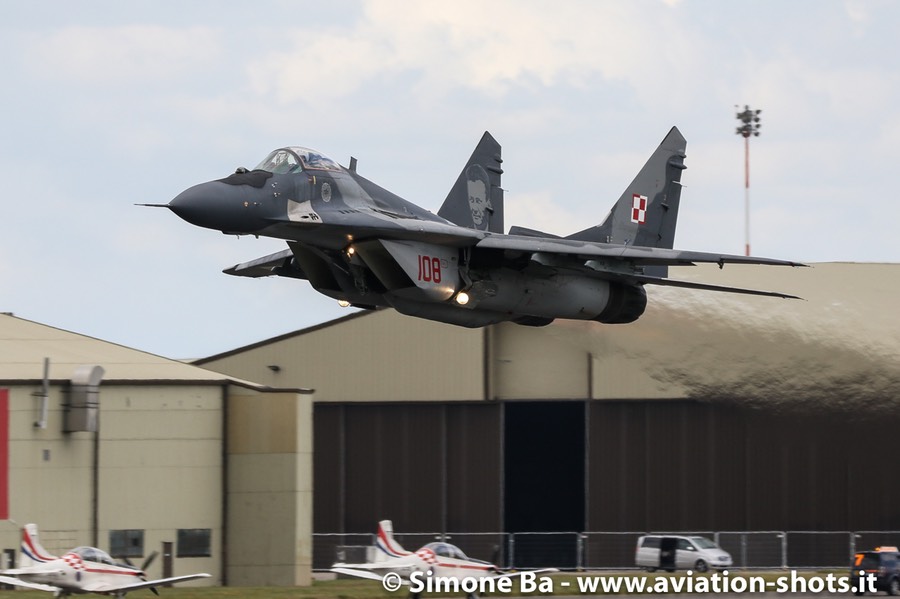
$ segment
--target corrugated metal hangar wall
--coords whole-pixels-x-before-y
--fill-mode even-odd
[[[900,415],[843,419],[827,413],[800,416],[771,413],[720,402],[673,401],[501,402],[490,404],[317,404],[314,409],[315,457],[314,531],[319,532],[369,532],[380,518],[392,518],[398,532],[687,531],[743,530],[900,530],[900,515],[894,501],[900,494],[900,479],[885,474],[885,456],[891,456]]]

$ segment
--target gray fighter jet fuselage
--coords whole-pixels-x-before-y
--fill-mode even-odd
[[[603,223],[564,238],[516,226],[504,235],[500,145],[486,131],[437,214],[408,202],[357,174],[355,158],[347,169],[319,152],[297,146],[274,150],[253,171],[241,168],[226,178],[197,185],[181,193],[166,206],[191,224],[232,234],[265,236],[287,240],[286,250],[226,269],[227,274],[252,277],[281,276],[308,280],[316,290],[345,304],[363,308],[392,307],[405,314],[474,328],[507,320],[531,326],[546,325],[556,318],[593,320],[605,323],[629,323],[640,317],[646,306],[646,283],[791,298],[781,293],[700,284],[668,279],[667,266],[706,262],[799,266],[789,261],[672,249],[679,205],[686,144],[678,129],[673,128],[613,207]]]

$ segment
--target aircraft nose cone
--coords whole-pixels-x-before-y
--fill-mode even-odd
[[[240,186],[228,185],[217,180],[193,186],[184,191],[169,202],[168,207],[181,218],[194,225],[230,233],[244,233],[256,231],[263,226],[258,209],[262,202],[262,197],[257,198],[252,192],[244,189]]]
[[[168,205],[171,210],[178,216],[192,224],[198,225],[204,211],[204,203],[208,209],[209,203],[204,201],[203,185],[197,185],[186,190],[175,197]]]

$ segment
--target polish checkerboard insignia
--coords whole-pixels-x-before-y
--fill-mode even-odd
[[[647,200],[647,196],[637,194],[633,194],[633,198],[631,216],[631,222],[639,224],[643,224],[646,222]]]

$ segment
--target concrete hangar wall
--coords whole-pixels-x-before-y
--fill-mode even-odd
[[[900,478],[884,475],[884,457],[892,455],[900,419],[900,334],[893,315],[900,296],[900,265],[828,263],[802,269],[747,267],[673,269],[672,276],[707,283],[776,290],[801,295],[802,301],[652,287],[647,313],[633,325],[611,326],[562,320],[542,329],[504,324],[474,331],[406,317],[387,311],[358,314],[199,361],[204,367],[275,386],[315,386],[314,531],[320,533],[373,532],[377,519],[392,518],[397,532],[733,530],[900,530]],[[320,567],[334,556],[320,556]]]
[[[0,546],[5,568],[18,556],[21,524],[36,522],[45,548],[57,555],[82,544],[101,547],[116,557],[126,555],[139,564],[155,550],[161,554],[148,569],[152,578],[206,571],[213,576],[188,585],[293,585],[309,583],[311,562],[311,398],[304,389],[272,390],[185,364],[4,314],[0,316]],[[44,358],[50,367],[44,378]]]

